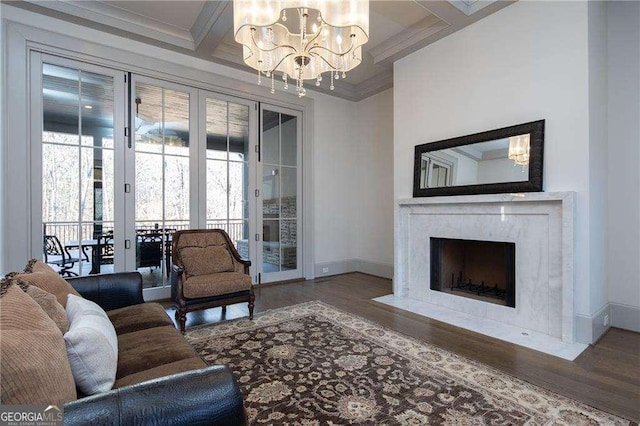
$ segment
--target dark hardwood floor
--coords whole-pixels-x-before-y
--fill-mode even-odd
[[[319,300],[387,327],[404,334],[485,364],[529,382],[600,409],[636,421],[640,421],[640,334],[613,328],[595,345],[590,347],[572,362],[475,333],[379,303],[372,301],[373,298],[392,293],[392,281],[359,273],[354,273],[306,281],[257,287],[255,313],[309,301]],[[229,306],[224,317],[220,308],[188,314],[187,326],[221,321],[248,315],[246,304]],[[173,309],[167,310],[173,317]]]

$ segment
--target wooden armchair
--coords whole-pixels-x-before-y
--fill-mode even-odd
[[[198,310],[222,306],[224,311],[227,305],[244,302],[248,302],[249,316],[252,320],[255,296],[249,273],[250,262],[241,258],[226,232],[220,229],[179,230],[173,235],[172,248],[171,295],[173,305],[176,309],[176,319],[183,334],[185,332],[186,313]]]

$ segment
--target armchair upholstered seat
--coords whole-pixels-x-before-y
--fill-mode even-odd
[[[172,255],[171,292],[173,305],[176,309],[176,321],[184,334],[187,312],[221,306],[225,309],[227,305],[244,302],[248,302],[249,315],[252,320],[255,297],[249,272],[250,261],[241,259],[237,251],[225,231],[220,229],[181,230],[174,234],[172,244]]]

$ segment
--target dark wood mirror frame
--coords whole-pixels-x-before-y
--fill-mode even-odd
[[[413,197],[445,196],[529,192],[541,192],[543,188],[543,160],[544,128],[545,120],[531,122],[503,128],[440,141],[422,144],[415,147],[414,166]],[[530,155],[528,169],[528,180],[511,182],[425,188],[420,188],[421,166],[421,159],[423,153],[511,137],[523,134],[530,134]]]

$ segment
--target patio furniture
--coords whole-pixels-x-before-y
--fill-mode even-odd
[[[63,247],[56,235],[43,235],[43,250],[45,263],[55,265],[60,268],[58,272],[60,275],[67,276],[76,276],[79,275],[71,270],[80,259],[71,256],[67,248],[68,247]]]

